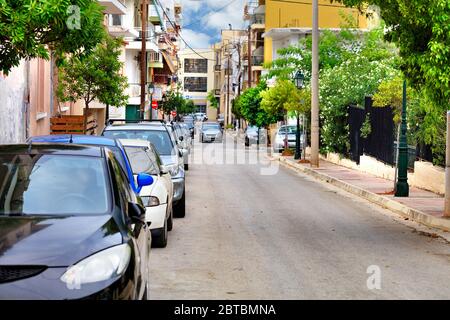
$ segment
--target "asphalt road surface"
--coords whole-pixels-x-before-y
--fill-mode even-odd
[[[191,164],[187,176],[187,218],[175,220],[167,248],[153,250],[151,256],[152,283],[151,294],[153,299],[423,299],[450,298],[450,245],[442,239],[430,237],[398,221],[397,216],[343,192],[281,167],[276,175],[262,175],[259,164],[234,164],[200,163]],[[225,153],[233,152],[233,141],[229,136],[226,140]],[[255,153],[255,146],[245,151],[240,140],[237,147],[247,154]],[[198,156],[201,146],[197,137],[194,150]]]

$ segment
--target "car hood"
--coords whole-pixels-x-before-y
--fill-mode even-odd
[[[24,216],[18,217],[0,217],[0,265],[41,265],[51,267],[67,267],[100,250],[122,243],[122,236],[116,223],[111,215],[95,216],[57,217]]]

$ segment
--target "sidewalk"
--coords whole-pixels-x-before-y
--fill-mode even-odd
[[[278,155],[274,155],[272,160],[278,160],[282,164],[295,170],[303,172],[316,178],[334,185],[347,191],[400,214],[411,219],[431,227],[439,228],[446,231],[450,231],[450,218],[443,218],[444,198],[434,193],[416,188],[410,186],[410,194],[409,198],[397,198],[393,194],[394,182],[365,173],[343,167],[321,159],[319,168],[313,168],[308,164],[300,164],[291,157],[282,157]]]

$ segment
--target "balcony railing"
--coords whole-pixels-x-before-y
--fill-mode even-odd
[[[252,66],[262,66],[264,62],[264,56],[252,56],[251,63],[252,61]]]
[[[154,28],[152,27],[148,27],[146,30],[145,35],[146,39],[155,39],[155,35]],[[135,27],[134,29],[138,34],[138,35],[137,39],[141,40],[142,38],[142,28],[140,27]]]
[[[264,25],[265,23],[265,15],[263,14],[256,14],[252,15],[250,20],[251,22],[251,24],[260,24]]]

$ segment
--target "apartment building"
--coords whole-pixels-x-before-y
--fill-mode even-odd
[[[282,48],[297,44],[300,39],[311,33],[312,23],[312,0],[292,0],[288,1],[272,0],[249,0],[245,6],[244,11],[244,18],[248,24],[249,38],[251,57],[252,85],[256,85],[264,71],[263,67],[264,63],[269,63],[278,57],[277,51]],[[361,14],[357,9],[344,7],[342,4],[325,0],[319,0],[319,28],[324,29],[338,29],[344,24],[346,24],[346,20],[349,16],[354,21],[359,29],[367,29],[372,23],[366,18],[365,14]]]
[[[214,48],[204,49],[196,49],[194,50],[187,48],[179,52],[180,65],[179,74],[179,81],[183,90],[185,98],[193,101],[196,107],[196,112],[202,112],[206,113],[208,118],[213,120],[217,118],[218,112],[217,108],[213,108],[207,98],[209,92],[214,91],[215,80],[214,76],[215,58],[215,53]]]
[[[246,30],[231,29],[221,30],[221,41],[214,45],[215,57],[216,64],[214,68],[214,89],[215,94],[219,99],[219,114],[224,115],[225,120],[225,124],[231,124],[234,120],[232,112],[233,101],[240,93],[245,86],[247,79],[247,68],[246,64],[247,46],[247,40],[248,34]]]

